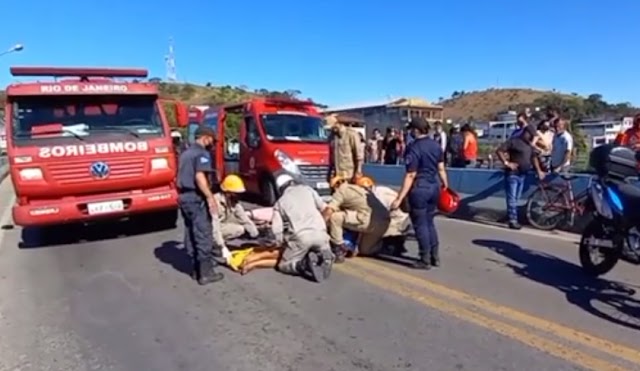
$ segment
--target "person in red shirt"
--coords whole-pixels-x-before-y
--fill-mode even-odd
[[[632,127],[626,130],[622,136],[617,136],[615,143],[621,145],[628,146],[636,150],[640,150],[640,114],[635,114],[634,121]]]

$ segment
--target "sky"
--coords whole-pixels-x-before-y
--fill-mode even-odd
[[[456,91],[472,91],[495,87],[527,87],[583,94],[600,93],[610,102],[630,102],[640,107],[640,0],[519,0],[448,0],[406,0],[395,2],[379,0],[332,0],[314,1],[268,0],[223,1],[215,0],[148,1],[120,0],[22,0],[6,2],[3,8],[3,31],[0,35],[0,49],[22,42],[24,51],[0,56],[0,87],[14,81],[7,69],[12,65],[100,66],[128,66],[149,68],[151,77],[165,77],[165,60],[170,36],[174,39],[178,80],[276,90],[296,89],[318,102],[332,106],[378,101],[393,97],[413,96],[435,101]]]

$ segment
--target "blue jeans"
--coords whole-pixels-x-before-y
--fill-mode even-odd
[[[507,174],[505,178],[506,201],[507,205],[507,210],[508,218],[510,223],[518,223],[518,212],[517,207],[518,201],[522,194],[525,177],[524,175]]]
[[[408,196],[408,201],[410,208],[410,218],[415,231],[416,238],[418,242],[419,254],[423,260],[438,256],[439,248],[439,241],[434,219],[436,212],[440,191],[440,187],[438,183],[431,183],[416,181],[421,184],[415,184]]]

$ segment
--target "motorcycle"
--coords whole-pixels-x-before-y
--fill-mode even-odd
[[[601,161],[594,161],[597,175],[591,177],[588,184],[588,209],[592,212],[593,218],[584,229],[581,236],[579,247],[579,257],[582,268],[588,275],[599,276],[606,274],[614,268],[620,259],[624,257],[632,261],[640,257],[640,247],[638,236],[640,229],[640,187],[626,181],[630,175],[637,176],[637,161],[635,153],[629,153],[628,149],[610,149],[605,149],[606,165]],[[600,262],[593,261],[596,254],[603,258]]]

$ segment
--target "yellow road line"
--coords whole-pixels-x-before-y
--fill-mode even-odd
[[[554,335],[560,338],[577,343],[628,361],[640,365],[640,350],[631,348],[554,322],[540,318],[488,300],[465,293],[411,274],[405,273],[397,269],[388,268],[382,264],[361,258],[349,260],[347,264],[361,267],[376,273],[420,287],[442,296],[477,307],[482,310],[514,321],[523,323],[537,329]]]
[[[467,309],[458,304],[445,301],[405,286],[401,282],[384,277],[377,276],[365,269],[338,265],[337,269],[341,272],[358,278],[370,284],[415,301],[421,304],[442,312],[448,315],[500,334],[551,355],[587,369],[595,371],[617,371],[628,370],[626,368],[596,357],[571,347],[553,341],[532,333],[526,329],[493,319]]]

